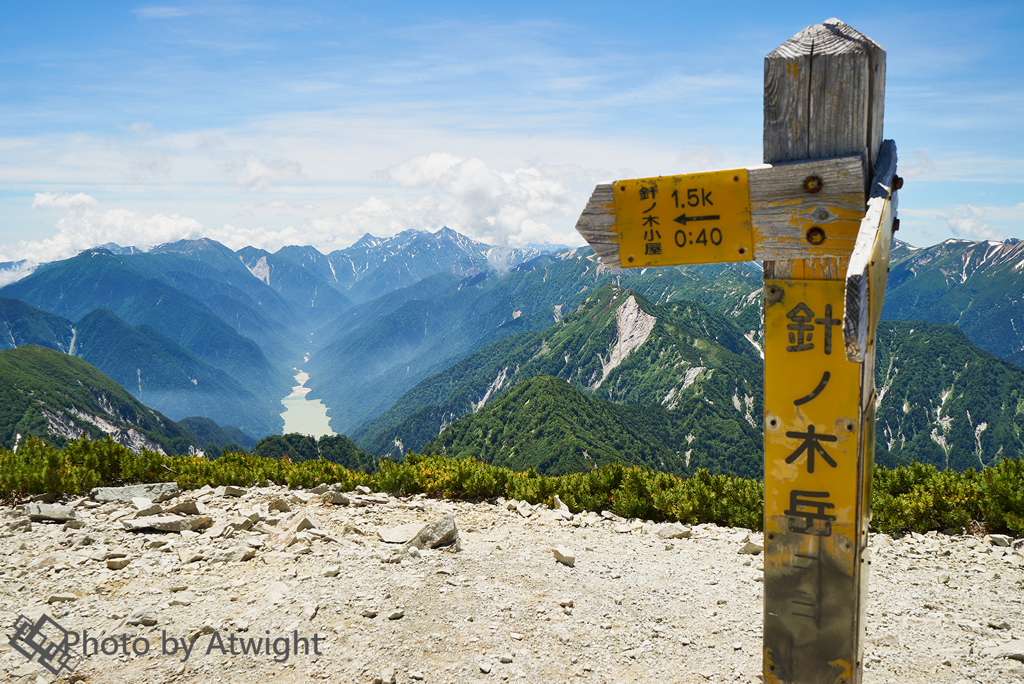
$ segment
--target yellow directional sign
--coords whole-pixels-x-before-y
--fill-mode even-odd
[[[740,169],[675,176],[667,176],[619,181],[613,184],[614,192],[615,223],[618,231],[620,260],[623,267],[639,267],[744,261],[753,260],[753,244],[747,169]]]
[[[847,360],[843,343],[844,281],[765,280],[765,673],[769,682],[847,682],[858,647],[856,627],[860,516],[864,508],[858,506],[858,441],[866,436],[859,429],[858,403],[861,365]]]

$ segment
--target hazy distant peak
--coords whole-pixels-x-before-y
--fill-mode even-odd
[[[151,253],[194,253],[204,251],[211,251],[233,257],[235,252],[226,246],[219,242],[210,238],[204,237],[192,240],[181,240],[156,246],[151,249]]]
[[[572,248],[566,245],[544,242],[542,243],[529,243],[523,246],[522,249],[527,250],[533,250],[544,253],[556,253],[568,251]]]

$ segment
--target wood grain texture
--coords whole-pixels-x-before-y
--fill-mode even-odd
[[[885,52],[878,44],[835,18],[801,31],[764,58],[764,162],[771,164],[798,160],[855,155],[862,156],[863,198],[869,195],[868,181],[881,144],[884,109]],[[764,676],[804,684],[825,681],[861,682],[867,582],[867,544],[870,515],[870,479],[873,468],[874,424],[874,401],[873,352],[867,355],[872,361],[859,364],[859,387],[846,387],[840,391],[857,393],[857,480],[850,483],[858,494],[856,536],[851,541],[860,561],[853,564],[853,576],[838,578],[820,598],[823,605],[830,601],[852,601],[854,624],[831,624],[832,629],[812,634],[791,612],[785,600],[795,568],[782,561],[791,545],[802,543],[801,534],[790,532],[769,540],[766,534],[764,649],[773,654],[774,662]],[[850,251],[844,256],[832,258],[773,259],[764,262],[764,278],[845,280],[859,233],[844,235]],[[766,337],[765,358],[786,341]],[[769,491],[772,478],[766,451],[765,496],[768,510]],[[847,677],[838,678],[831,666],[840,662],[848,664]]]
[[[868,153],[865,163],[865,177],[873,166],[881,140],[884,105],[885,71],[885,51],[874,41],[837,19],[831,19],[821,24],[808,27],[791,38],[764,59],[764,162],[772,164],[783,161]]]
[[[844,256],[852,253],[864,205],[863,161],[860,155],[832,159],[788,163],[749,171],[751,219],[753,230],[754,259],[766,261],[784,259]],[[826,236],[824,242],[815,246],[807,241],[807,232],[814,227],[820,227]],[[813,194],[804,189],[804,181],[811,176],[817,176],[822,182],[821,190]]]
[[[602,184],[597,186],[576,224],[576,229],[584,238],[606,266],[614,268],[620,268],[618,232],[615,222],[613,184]]]
[[[887,279],[889,254],[892,240],[892,222],[896,215],[897,195],[891,186],[898,162],[895,142],[888,140],[883,143],[874,171],[867,211],[860,225],[859,234],[846,277],[843,332],[847,358],[854,362],[864,362],[874,356],[872,347]]]
[[[864,206],[862,158],[858,156],[787,163],[772,167],[748,169],[750,211],[753,234],[753,260],[796,258],[803,256],[826,257],[845,256],[852,252]],[[614,184],[603,184],[596,187],[575,227],[608,267],[622,268],[619,246],[619,228],[616,223],[613,190]],[[807,231],[814,226],[821,227],[827,235],[824,243],[811,246],[806,240]],[[804,190],[804,180],[815,175],[822,181],[822,190],[813,194]]]
[[[885,51],[874,41],[837,19],[831,19],[821,24],[808,27],[791,38],[764,59],[764,162],[771,164],[787,161],[862,154],[865,186],[881,143],[884,112]],[[779,265],[782,271],[791,271],[796,267]],[[855,238],[847,243],[851,253],[855,243]],[[841,278],[846,274],[840,273],[831,276]]]

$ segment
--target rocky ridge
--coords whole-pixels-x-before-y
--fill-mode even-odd
[[[762,594],[761,535],[747,530],[625,520],[608,511],[573,514],[557,500],[551,508],[517,501],[470,503],[334,489],[290,490],[284,487],[222,487],[180,492],[173,483],[96,490],[91,496],[57,503],[52,498],[0,509],[0,622],[6,635],[0,644],[0,682],[43,683],[57,679],[7,644],[19,615],[36,622],[44,613],[77,635],[86,630],[97,650],[115,642],[113,653],[92,653],[63,681],[232,682],[630,682],[635,681],[760,682]],[[931,533],[872,537],[873,557],[865,651],[865,682],[1017,682],[1024,676],[1024,539]]]

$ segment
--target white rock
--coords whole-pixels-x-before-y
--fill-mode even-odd
[[[395,544],[404,544],[417,537],[423,531],[426,526],[422,523],[410,523],[390,528],[377,528],[377,536],[386,543]]]
[[[203,551],[197,549],[183,548],[179,548],[177,552],[178,557],[182,564],[186,564],[196,562],[205,558],[205,555]]]
[[[575,554],[564,546],[556,546],[551,548],[557,562],[561,563],[569,567],[574,567],[575,561]]]
[[[94,500],[101,502],[113,502],[130,503],[133,498],[145,498],[156,504],[179,495],[179,489],[176,482],[165,482],[163,483],[141,484],[119,487],[103,487],[92,490],[91,494]]]
[[[138,607],[131,613],[127,619],[126,624],[135,626],[139,625],[146,626],[152,626],[157,624],[157,617],[155,609],[151,607]]]
[[[122,526],[129,531],[156,530],[170,532],[180,532],[184,530],[196,531],[211,526],[213,522],[212,518],[203,516],[188,518],[171,515],[157,515],[121,521]]]
[[[256,551],[250,547],[246,546],[237,546],[226,549],[215,550],[208,559],[211,564],[233,562],[239,562],[249,560],[255,557]]]
[[[454,515],[448,515],[425,526],[408,544],[416,546],[421,549],[432,549],[456,543],[459,538],[459,532]]]
[[[656,531],[657,536],[664,539],[671,539],[688,538],[692,535],[689,528],[677,522],[660,526]]]
[[[24,508],[24,513],[32,522],[41,522],[45,521],[64,522],[74,520],[76,516],[74,508],[70,506],[65,506],[52,504],[36,503],[26,504]]]
[[[1024,640],[1016,639],[984,649],[981,654],[997,658],[1005,658],[1012,659],[1024,662]]]
[[[229,485],[217,487],[214,491],[215,496],[241,497],[249,492],[245,488]]]

